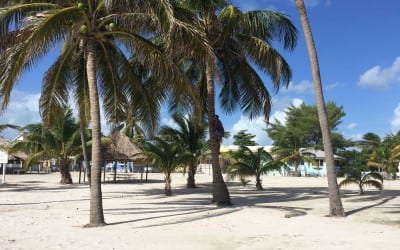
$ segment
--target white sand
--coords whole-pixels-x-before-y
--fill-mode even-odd
[[[59,173],[45,175],[7,175],[5,185],[0,185],[0,249],[188,249],[383,249],[400,249],[400,181],[385,181],[385,189],[382,193],[368,188],[365,196],[358,196],[356,186],[350,186],[344,190],[342,199],[345,209],[349,215],[345,218],[327,218],[328,204],[326,178],[263,177],[264,191],[256,191],[254,185],[243,187],[236,182],[227,182],[234,206],[226,208],[218,208],[209,203],[211,198],[210,182],[212,177],[208,174],[197,174],[196,179],[200,188],[189,190],[185,188],[185,177],[181,174],[174,174],[173,179],[174,195],[166,198],[163,194],[162,174],[150,174],[150,183],[141,183],[137,180],[132,183],[103,184],[102,188],[105,219],[109,225],[98,228],[82,228],[89,220],[89,187],[83,184],[59,185]],[[77,182],[77,174],[73,173],[74,181]]]

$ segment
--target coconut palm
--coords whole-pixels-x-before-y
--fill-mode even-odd
[[[34,124],[29,124],[21,129],[26,133],[26,140],[18,141],[12,146],[12,150],[22,151],[28,154],[29,156],[24,163],[28,166],[38,161],[45,159],[56,159],[58,164],[61,176],[61,180],[60,183],[65,184],[72,184],[72,180],[69,169],[71,161],[69,157],[81,155],[81,146],[79,125],[75,121],[72,114],[72,110],[68,108],[65,108],[62,114],[57,116],[57,118],[51,127],[45,127],[42,123]]]
[[[240,146],[239,150],[231,153],[234,162],[227,167],[229,178],[241,177],[239,178],[243,179],[246,177],[250,177],[254,176],[256,179],[256,186],[257,190],[262,190],[263,188],[261,180],[261,175],[265,174],[270,171],[275,170],[280,168],[280,164],[274,160],[271,154],[265,151],[263,147],[259,147],[254,153],[248,146]]]
[[[186,118],[176,114],[173,115],[173,119],[176,124],[179,128],[175,128],[168,126],[161,127],[160,134],[177,143],[181,144],[183,149],[190,153],[191,157],[189,164],[187,183],[188,188],[196,188],[195,179],[195,174],[197,170],[197,163],[199,158],[203,154],[206,147],[205,138],[205,124],[198,123],[193,117]]]
[[[146,95],[142,94],[140,80],[133,73],[128,55],[132,55],[152,72],[152,75],[157,75],[161,86],[170,86],[169,92],[176,95],[185,90],[186,78],[182,77],[178,68],[173,65],[163,50],[172,50],[171,38],[179,36],[180,40],[174,40],[173,45],[180,48],[190,44],[191,55],[195,54],[200,58],[209,53],[202,50],[193,50],[198,40],[191,38],[200,34],[174,17],[175,10],[170,1],[159,1],[155,0],[141,1],[93,0],[79,2],[72,0],[10,0],[0,2],[0,75],[1,111],[7,107],[12,89],[21,73],[31,69],[34,64],[60,44],[63,43],[60,55],[53,66],[52,73],[57,81],[48,81],[49,85],[44,86],[53,98],[47,103],[41,103],[49,110],[66,100],[69,87],[83,88],[80,81],[74,80],[73,70],[64,70],[69,67],[75,67],[76,58],[82,59],[87,82],[87,96],[89,101],[92,138],[90,219],[89,226],[100,226],[105,224],[104,220],[100,180],[101,176],[100,169],[102,163],[100,139],[101,132],[100,119],[99,96],[103,99],[106,118],[115,122],[122,119],[125,105],[120,105],[128,100],[134,101],[145,110],[149,107],[146,101]],[[149,40],[156,37],[163,42],[161,46],[157,46]],[[157,118],[158,112],[153,112],[153,118]],[[83,56],[77,57],[80,52]]]
[[[359,188],[359,194],[362,195],[364,194],[364,187],[367,186],[372,186],[379,189],[380,190],[382,190],[383,186],[383,177],[380,173],[376,172],[371,172],[363,174],[361,170],[359,169],[353,169],[339,184],[339,188],[343,187],[350,184],[357,184]]]
[[[207,110],[210,138],[214,138],[211,120],[215,115],[215,105],[216,79],[221,85],[220,98],[223,110],[230,113],[239,107],[251,118],[261,114],[268,118],[271,106],[270,95],[261,78],[253,67],[256,66],[272,78],[275,90],[278,90],[280,86],[289,84],[291,73],[289,66],[281,55],[272,47],[271,42],[281,42],[285,49],[292,50],[296,44],[296,28],[285,15],[272,11],[258,11],[242,12],[237,8],[228,4],[228,1],[220,0],[209,0],[205,1],[191,0],[182,0],[182,5],[198,14],[198,26],[206,35],[208,43],[213,47],[214,59],[201,62],[193,58],[195,65],[200,65],[204,76],[200,78],[203,82],[203,88],[206,92]],[[213,201],[219,205],[230,204],[230,197],[219,166],[218,144],[216,140],[211,140],[211,154],[213,170]],[[216,61],[216,66],[212,63]]]
[[[306,10],[305,5],[303,0],[295,0],[296,5],[298,10],[307,46],[308,50],[313,78],[315,95],[319,121],[322,133],[326,164],[327,164],[327,173],[329,197],[329,216],[344,217],[345,213],[341,200],[336,177],[336,171],[334,161],[333,151],[329,126],[325,103],[323,93],[319,66],[317,54]]]
[[[143,156],[146,160],[150,162],[164,173],[165,177],[165,187],[164,189],[166,197],[172,195],[171,176],[172,172],[180,166],[187,162],[192,156],[188,151],[182,151],[182,147],[177,143],[169,141],[160,137],[156,137],[153,142],[144,142],[141,146],[144,152],[137,154]]]

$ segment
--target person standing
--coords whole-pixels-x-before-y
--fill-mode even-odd
[[[222,141],[222,139],[224,135],[224,128],[222,123],[220,120],[218,115],[215,115],[212,122],[213,132],[213,138],[218,144],[218,150],[220,147],[220,145]]]

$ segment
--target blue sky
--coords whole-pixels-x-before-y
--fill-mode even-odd
[[[325,100],[334,102],[339,106],[343,106],[346,115],[338,129],[346,138],[357,139],[367,132],[372,132],[383,136],[388,133],[395,133],[400,130],[400,32],[399,28],[400,18],[400,0],[371,0],[367,1],[361,0],[308,0],[307,9],[319,57]],[[278,47],[292,68],[293,74],[292,81],[288,89],[282,89],[275,95],[272,90],[272,85],[268,77],[264,76],[265,82],[273,97],[273,106],[270,120],[279,119],[284,121],[284,110],[291,104],[297,105],[303,102],[310,105],[315,104],[310,66],[297,11],[293,0],[235,0],[231,2],[243,11],[258,9],[271,9],[287,14],[299,31],[299,39],[297,48],[291,53],[282,52]],[[51,57],[46,59],[29,72],[23,75],[12,94],[11,101],[7,112],[0,116],[0,124],[8,123],[23,125],[40,121],[38,110],[38,100],[40,92],[42,74],[51,61]],[[257,135],[256,140],[259,144],[266,145],[272,144],[264,130],[266,125],[261,117],[250,121],[239,112],[228,116],[217,109],[226,130],[233,134],[245,128],[251,133]],[[6,131],[1,134],[8,139],[16,135],[10,131]],[[162,118],[163,124],[167,124],[171,121],[168,116]],[[232,139],[225,139],[223,144],[227,145],[231,143]],[[108,130],[103,123],[104,132]]]

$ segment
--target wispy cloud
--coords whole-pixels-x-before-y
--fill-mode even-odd
[[[297,83],[290,82],[289,86],[286,90],[286,88],[282,88],[282,93],[286,93],[305,94],[313,94],[313,83],[307,80],[303,80],[296,84]]]
[[[353,129],[357,127],[359,125],[356,123],[351,123],[347,125],[347,129]]]
[[[400,82],[400,55],[399,58],[398,56],[390,67],[384,68],[382,66],[378,65],[373,67],[365,72],[360,76],[359,83],[360,86],[373,87],[387,87],[394,83],[399,82]]]

